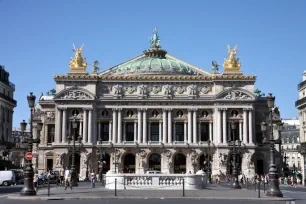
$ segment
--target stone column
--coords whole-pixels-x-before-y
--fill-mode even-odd
[[[242,137],[242,126],[243,122],[241,119],[239,122],[239,139],[241,142],[243,138]]]
[[[195,108],[193,111],[193,123],[192,121],[193,125],[193,143],[196,143],[194,144],[198,143],[197,136],[197,111]]]
[[[151,141],[151,121],[149,121],[148,124],[148,133],[147,140],[150,141]]]
[[[97,139],[98,137],[98,144],[101,140],[101,123],[102,122],[98,121],[98,134]]]
[[[226,128],[227,124],[227,121],[226,110],[224,107],[223,112],[223,144],[226,144],[227,140],[227,126]]]
[[[48,124],[44,124],[44,136],[45,134],[44,139],[44,145],[47,145],[48,143]]]
[[[142,116],[142,110],[140,109],[138,109],[138,144],[142,143],[142,122],[141,117],[142,119],[141,114]]]
[[[174,123],[173,128],[173,140],[174,142],[177,141],[176,134],[176,130],[175,126],[176,128],[176,123],[174,120],[173,125]]]
[[[62,127],[62,143],[65,143],[66,142],[67,132],[67,108],[63,108],[63,112]]]
[[[118,138],[117,142],[120,143],[122,143],[122,109],[118,109]]]
[[[209,121],[209,139],[212,143],[213,139],[213,134],[212,130],[213,126],[213,121]]]
[[[171,145],[172,141],[172,109],[169,109],[168,112],[168,143],[170,143]]]
[[[162,122],[160,119],[159,124],[159,142],[162,142]]]
[[[87,143],[88,139],[88,133],[87,135],[88,131],[87,133],[88,128],[87,117],[87,109],[83,109],[83,142],[86,143]]]
[[[123,142],[127,141],[126,140],[126,121],[124,121],[123,124]]]
[[[249,124],[249,138],[248,142],[249,144],[253,144],[253,113],[252,109],[249,109],[249,122],[248,120]]]
[[[58,109],[57,112],[57,124],[56,122],[57,127],[56,138],[55,142],[58,143],[62,142],[61,141],[61,133],[62,117],[62,113],[61,109]]]
[[[113,127],[112,127],[113,129],[112,140],[114,144],[117,143],[117,130],[118,132],[117,127],[118,123],[117,118],[117,113],[116,109],[113,109]]]
[[[87,127],[88,131],[88,143],[92,144],[93,143],[92,130],[93,127],[92,122],[92,110],[94,109],[89,109],[88,118],[88,129]]]
[[[110,120],[109,123],[109,143],[113,142],[112,141],[112,137],[113,129],[112,124],[112,120]]]
[[[134,142],[137,142],[137,120],[135,120],[134,123]]]
[[[229,121],[228,124],[227,129],[228,127],[227,134],[227,140],[233,139],[232,134],[231,124]],[[237,138],[236,139],[237,141]]]
[[[188,123],[185,119],[184,124],[184,142],[187,143],[187,123]]]
[[[247,140],[248,136],[247,131],[248,133],[247,126],[247,109],[243,109],[243,143],[246,144],[247,144]]]
[[[197,130],[198,128],[197,133],[198,142],[202,141],[201,138],[201,123],[203,122],[199,121],[198,124]]]
[[[79,131],[79,137],[80,135],[83,139],[83,122],[84,121],[80,120]]]
[[[163,143],[166,144],[167,142],[167,113],[166,111],[168,110],[164,109],[163,110],[163,136],[162,134]]]
[[[72,136],[72,125],[70,120],[68,120],[68,135],[71,136]]]
[[[192,142],[192,111],[190,108],[188,111],[188,143],[191,144]]]
[[[145,108],[143,111],[143,143],[144,143],[146,144],[148,140],[147,135],[147,112]]]
[[[222,143],[222,129],[221,124],[222,124],[221,120],[222,122],[222,117],[221,113],[222,109],[219,108],[218,110],[217,119],[217,139],[216,137],[218,145],[220,143]]]

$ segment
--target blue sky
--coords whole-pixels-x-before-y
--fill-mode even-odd
[[[0,23],[1,27],[0,38],[0,64],[5,65],[10,74],[10,80],[16,85],[15,98],[19,103],[14,113],[14,127],[18,127],[21,120],[29,118],[26,96],[32,90],[37,97],[56,86],[52,77],[56,74],[66,74],[69,68],[69,59],[73,56],[72,47],[73,42],[78,48],[85,43],[84,54],[89,64],[98,59],[103,70],[140,54],[149,47],[149,41],[153,28],[157,26],[161,40],[161,45],[172,55],[206,70],[210,70],[212,60],[216,60],[219,64],[223,64],[224,59],[227,55],[227,44],[233,46],[237,43],[239,49],[238,56],[243,64],[241,68],[246,75],[256,75],[258,79],[255,86],[266,93],[271,92],[276,95],[276,103],[281,107],[281,117],[286,118],[297,116],[297,111],[294,104],[298,97],[297,84],[301,81],[303,72],[306,67],[304,60],[306,56],[306,30],[305,26],[306,12],[306,1],[302,0],[289,1],[285,0],[259,0],[255,1],[235,0],[216,0],[212,1],[196,0],[185,1],[175,0],[154,0],[150,1],[130,0],[113,0],[109,1],[99,0],[82,1],[78,0],[54,0],[50,1],[32,0],[0,0]]]

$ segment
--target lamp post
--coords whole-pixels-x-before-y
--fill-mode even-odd
[[[211,141],[209,140],[207,141],[208,145],[208,165],[207,163],[208,171],[207,169],[208,177],[208,181],[210,185],[211,183],[211,168],[210,153],[210,147]]]
[[[75,142],[76,138],[78,139],[79,145],[81,145],[81,143],[82,137],[80,136],[77,137],[77,134],[78,123],[76,117],[77,117],[75,113],[72,123],[72,126],[74,131],[74,135],[73,137],[69,136],[67,137],[68,141],[68,144],[70,145],[71,141],[72,142],[72,146],[71,147],[69,146],[68,148],[68,150],[72,152],[71,172],[71,185],[74,186],[78,186],[77,179],[77,173],[75,167],[75,159],[76,149]],[[80,151],[80,146],[79,148]]]
[[[105,152],[102,151],[102,136],[100,139],[100,143],[101,145],[97,151],[97,153],[99,156],[98,165],[99,177],[102,184],[103,186],[103,168],[105,163],[104,158],[105,160]]]
[[[269,180],[271,185],[268,186],[268,189],[266,195],[272,197],[283,197],[283,195],[279,187],[278,174],[275,162],[274,151],[275,153],[275,146],[274,148],[275,142],[273,134],[273,126],[272,109],[274,108],[274,104],[275,98],[270,92],[267,97],[267,103],[269,110],[269,117],[270,137],[270,166],[268,176],[269,174]],[[262,124],[261,122],[261,129],[264,133],[267,129],[267,125],[264,121]]]
[[[241,141],[239,140],[236,141],[235,135],[236,123],[237,122],[233,121],[231,122],[231,126],[233,134],[233,141],[228,141],[228,145],[231,146],[232,150],[233,163],[232,178],[235,180],[232,183],[232,188],[237,189],[241,189],[241,187],[239,183],[238,176],[238,172],[237,155],[237,148],[236,146],[240,147],[241,145]]]
[[[32,160],[27,160],[25,165],[24,172],[24,184],[23,188],[20,193],[21,196],[32,196],[36,195],[36,192],[34,188],[33,182],[33,178],[34,174],[32,166]],[[32,153],[33,147],[33,143],[39,143],[40,141],[39,137],[35,139],[33,139],[33,115],[36,97],[31,91],[29,96],[27,96],[28,104],[30,108],[31,118],[30,132],[30,136],[26,137],[27,142],[28,146],[28,153]],[[21,130],[23,133],[26,129],[27,123],[23,120],[20,125],[21,125]],[[40,130],[42,125],[43,124],[39,123],[37,129]]]

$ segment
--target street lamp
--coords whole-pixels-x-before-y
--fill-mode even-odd
[[[283,197],[283,195],[281,191],[280,192],[278,177],[277,169],[276,167],[274,154],[275,150],[274,144],[275,146],[275,142],[273,134],[273,122],[272,109],[274,108],[274,104],[275,98],[271,93],[268,93],[267,99],[267,103],[269,110],[269,117],[270,137],[270,161],[269,176],[270,184],[272,184],[268,186],[268,189],[266,195],[272,197]],[[267,131],[266,125],[261,125],[261,129],[263,132]]]
[[[208,145],[208,165],[207,163],[208,171],[207,169],[208,177],[208,181],[210,185],[211,183],[211,168],[210,153],[210,147],[211,141],[209,140],[207,141]]]
[[[71,185],[74,186],[78,186],[77,179],[77,173],[75,167],[75,160],[76,148],[75,143],[76,137],[80,145],[81,145],[81,143],[82,137],[80,136],[77,137],[77,133],[78,123],[76,119],[76,113],[72,122],[72,126],[74,131],[74,135],[73,137],[69,136],[67,137],[68,141],[69,146],[71,144],[69,143],[73,142],[73,144],[71,148],[70,146],[67,148],[69,149],[67,150],[72,152],[71,172]],[[79,152],[81,147],[79,146]]]
[[[235,131],[237,126],[235,121],[232,121],[231,124],[232,131],[233,137],[233,141],[228,141],[228,145],[231,146],[232,150],[233,163],[232,178],[235,180],[232,183],[232,188],[237,189],[241,189],[241,186],[239,185],[238,174],[238,164],[236,160],[237,160],[237,148],[236,146],[240,147],[241,145],[241,141],[239,140],[236,141],[235,135]]]
[[[21,196],[32,196],[36,195],[36,192],[34,188],[33,182],[33,178],[34,174],[32,166],[32,160],[27,160],[25,165],[24,172],[24,184],[23,188],[20,193]],[[26,137],[27,142],[28,146],[28,153],[32,153],[33,147],[33,143],[39,143],[40,141],[39,137],[35,139],[33,139],[33,115],[36,97],[31,91],[29,96],[27,96],[28,103],[30,110],[31,116],[30,135],[31,136]],[[20,124],[21,126],[21,130],[23,133],[26,129],[26,127],[27,123],[23,120],[24,121]],[[43,124],[39,123],[38,126],[42,125]],[[41,126],[37,128],[41,130]]]
[[[99,177],[102,184],[103,186],[103,168],[105,163],[104,158],[105,160],[105,152],[103,152],[102,147],[102,136],[100,139],[100,143],[101,145],[97,151],[98,156],[99,154],[98,167]]]

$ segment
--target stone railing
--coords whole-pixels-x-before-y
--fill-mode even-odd
[[[106,173],[106,184],[105,188],[110,189],[115,189],[115,182],[117,189],[182,189],[184,183],[185,190],[198,189],[202,189],[206,187],[207,182],[207,178],[205,174],[118,174]]]

